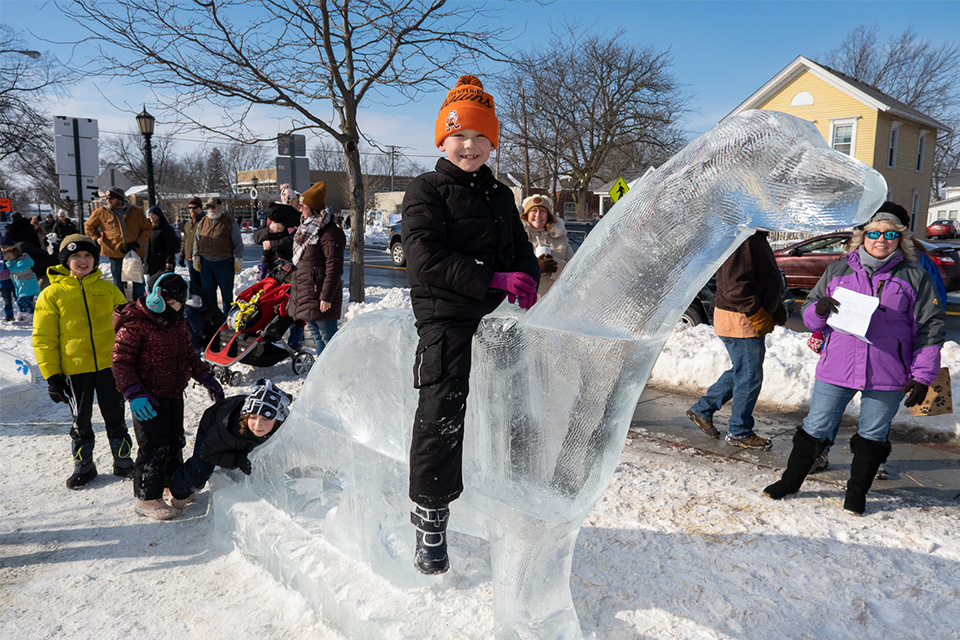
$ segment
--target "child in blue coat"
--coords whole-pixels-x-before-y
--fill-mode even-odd
[[[2,249],[3,258],[14,286],[17,305],[22,315],[17,319],[24,319],[23,314],[32,314],[34,310],[34,302],[36,297],[40,292],[39,282],[33,270],[34,263],[31,257],[24,253],[18,246],[7,246]]]

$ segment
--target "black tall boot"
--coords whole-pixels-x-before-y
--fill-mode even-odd
[[[426,575],[433,575],[446,572],[449,567],[449,561],[447,553],[446,528],[449,515],[449,508],[445,506],[435,509],[431,509],[416,505],[415,511],[411,513],[411,523],[417,528],[416,537],[415,566],[419,572]]]
[[[78,443],[73,441],[72,446],[74,465],[73,474],[67,479],[66,484],[67,488],[72,489],[77,489],[87,484],[97,476],[97,471],[92,456],[94,445],[93,441]]]
[[[109,441],[114,460],[113,475],[124,478],[132,478],[134,474],[134,462],[132,458],[132,443],[128,435],[118,438],[109,438]]]
[[[851,449],[854,455],[851,465],[851,471],[847,486],[843,508],[858,515],[862,515],[865,509],[866,496],[880,465],[886,461],[891,451],[892,447],[889,441],[879,442],[866,439],[854,434],[851,439]]]
[[[762,492],[767,496],[773,499],[778,500],[786,496],[797,492],[823,448],[823,443],[807,433],[801,427],[796,430],[793,439],[793,448],[789,456],[787,466],[782,475],[780,480],[766,487]]]

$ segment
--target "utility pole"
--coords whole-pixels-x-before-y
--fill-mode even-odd
[[[522,115],[522,123],[523,130],[522,134],[523,140],[524,164],[524,190],[523,197],[525,198],[529,196],[530,185],[529,164],[528,138],[527,135],[527,112],[525,104],[525,89],[521,87],[520,91]]]
[[[393,145],[389,145],[390,153],[390,165],[391,175],[390,190],[391,192],[395,191],[395,156],[397,147]]]

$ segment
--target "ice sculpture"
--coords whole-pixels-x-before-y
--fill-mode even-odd
[[[750,111],[721,122],[632,189],[597,226],[548,294],[525,315],[507,304],[483,322],[474,342],[474,364],[466,430],[463,498],[451,505],[450,529],[489,541],[495,632],[497,638],[581,638],[581,630],[569,590],[573,548],[581,523],[612,479],[638,399],[664,341],[691,300],[729,254],[758,227],[815,231],[846,227],[867,219],[885,198],[884,178],[862,163],[829,148],[812,124],[772,111]],[[361,562],[403,590],[439,582],[416,574],[412,561],[414,531],[408,520],[407,476],[410,433],[417,397],[411,378],[416,332],[408,309],[367,314],[345,325],[314,367],[280,433],[254,455],[254,475],[242,486],[214,495],[219,530],[283,580],[317,603],[323,617],[352,637],[427,637],[421,619],[400,605],[387,606],[342,575]],[[453,584],[477,565],[452,540],[452,573],[440,580]],[[285,514],[283,526],[262,526],[257,518],[269,508]],[[489,637],[491,631],[447,630],[440,637]],[[255,500],[261,504],[244,517],[233,512],[238,504]],[[472,580],[488,579],[480,570]]]

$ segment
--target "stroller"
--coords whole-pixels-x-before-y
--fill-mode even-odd
[[[242,376],[241,371],[231,371],[230,367],[238,362],[258,367],[272,366],[290,357],[294,373],[301,375],[309,371],[314,362],[314,356],[310,353],[293,349],[281,338],[294,321],[286,313],[290,284],[281,282],[278,276],[271,274],[240,293],[232,304],[225,322],[220,328],[205,349],[203,358],[212,365],[213,374],[224,384],[238,384]]]

